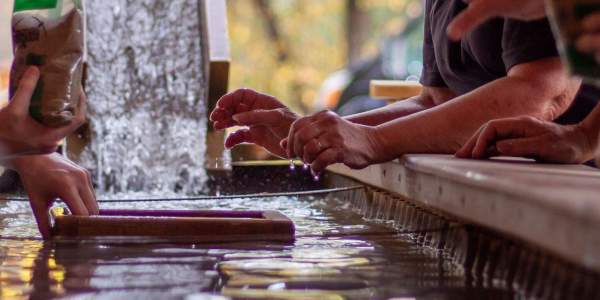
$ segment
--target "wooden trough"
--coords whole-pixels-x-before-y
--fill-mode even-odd
[[[53,221],[53,235],[55,239],[113,237],[111,238],[146,237],[171,240],[198,241],[236,241],[245,240],[290,242],[294,240],[295,229],[294,224],[288,217],[277,211],[231,211],[209,210],[100,210],[100,214],[95,216],[76,216],[69,213],[68,209],[61,207],[57,207],[50,210]]]

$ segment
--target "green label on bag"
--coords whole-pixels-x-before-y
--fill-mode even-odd
[[[57,5],[58,0],[15,0],[14,5],[14,12],[25,11],[23,10],[45,9],[51,9],[56,7]]]

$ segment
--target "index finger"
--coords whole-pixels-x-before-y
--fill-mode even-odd
[[[447,28],[447,35],[453,40],[459,40],[475,28],[494,16],[495,6],[491,5],[489,1],[475,0],[469,4],[467,8],[454,18]]]
[[[502,119],[489,122],[487,126],[482,131],[477,140],[472,152],[472,158],[482,158],[486,156],[487,149],[491,146],[495,145],[496,142],[503,139],[512,138],[518,138],[530,136],[535,134],[535,132],[531,130],[531,126],[536,123],[523,119],[513,119]]]
[[[473,149],[474,148],[479,136],[484,129],[487,125],[488,124],[483,124],[469,139],[455,154],[456,158],[471,158],[472,153]]]
[[[38,226],[40,233],[44,239],[50,238],[51,233],[51,228],[49,218],[49,210],[51,203],[39,198],[30,198],[30,205]]]
[[[216,107],[223,110],[227,110],[232,115],[236,113],[243,112],[239,110],[241,104],[249,110],[254,104],[248,102],[253,102],[256,96],[256,92],[249,89],[239,89],[221,97],[217,102]]]
[[[583,30],[591,32],[595,32],[599,30],[600,28],[600,13],[594,13],[585,17],[581,23]]]

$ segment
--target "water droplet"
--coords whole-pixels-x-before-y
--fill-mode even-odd
[[[303,170],[308,170],[309,169],[309,165],[305,163],[303,165]]]
[[[296,168],[295,164],[293,160],[290,160],[289,170],[290,169],[292,171],[294,171]]]

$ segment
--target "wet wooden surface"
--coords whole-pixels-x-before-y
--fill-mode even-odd
[[[600,271],[600,173],[597,169],[579,165],[553,165],[536,163],[530,160],[507,158],[501,158],[489,161],[463,160],[444,155],[408,155],[399,161],[373,166],[363,170],[356,171],[337,165],[330,168],[334,172],[347,175],[372,185],[391,191],[411,200],[461,219],[490,228],[526,241],[560,256],[578,265]]]
[[[101,210],[98,216],[77,216],[64,213],[64,209],[56,207],[53,211],[53,234],[55,238],[73,237],[134,236],[142,237],[147,236],[168,238],[175,238],[188,237],[188,241],[201,240],[208,238],[213,241],[220,240],[232,240],[226,237],[235,236],[234,240],[241,236],[247,239],[266,241],[293,241],[295,230],[293,222],[285,215],[277,211],[264,211],[198,210],[134,210],[130,209],[110,210]]]

